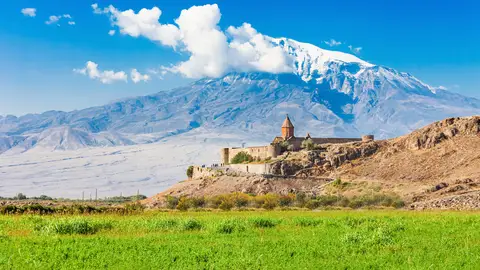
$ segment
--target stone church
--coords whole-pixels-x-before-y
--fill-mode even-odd
[[[257,159],[263,160],[269,158],[275,158],[280,155],[282,150],[280,144],[286,142],[290,145],[293,151],[297,151],[301,149],[301,145],[304,140],[311,139],[315,144],[336,143],[345,143],[358,141],[367,140],[373,140],[373,136],[368,135],[361,138],[312,138],[308,132],[306,137],[295,137],[295,128],[287,114],[286,117],[281,127],[281,136],[275,137],[270,145],[264,146],[249,147],[241,148],[243,147],[223,148],[221,151],[221,162],[224,164],[229,164],[235,155],[241,152],[245,152]]]

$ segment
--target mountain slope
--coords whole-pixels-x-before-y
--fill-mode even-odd
[[[243,136],[245,140],[268,141],[278,133],[278,126],[286,113],[293,117],[299,135],[309,132],[314,136],[359,136],[366,133],[373,134],[380,138],[387,138],[405,134],[428,123],[448,117],[480,114],[480,101],[431,87],[409,74],[369,63],[349,54],[324,50],[309,44],[282,38],[271,40],[272,44],[279,46],[295,60],[292,74],[270,74],[254,72],[244,73],[230,73],[221,78],[199,80],[187,86],[148,96],[127,99],[102,106],[71,112],[50,111],[39,115],[12,116],[0,117],[0,152],[24,152],[34,148],[47,145],[44,149],[55,150],[76,149],[82,147],[120,145],[157,142],[165,138],[187,133],[200,127],[211,132],[229,133]],[[57,134],[60,127],[64,135],[46,136],[44,134]]]

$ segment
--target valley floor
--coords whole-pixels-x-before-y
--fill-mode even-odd
[[[129,146],[86,148],[70,151],[54,151],[50,149],[34,149],[21,154],[0,154],[0,197],[12,197],[19,193],[23,193],[30,197],[44,195],[59,198],[81,199],[83,191],[85,198],[95,196],[96,188],[100,199],[106,196],[135,195],[138,191],[144,195],[151,196],[184,179],[187,167],[192,164],[208,164],[219,163],[220,156],[219,152],[221,147],[235,146],[241,144],[241,139],[227,135],[217,134],[211,134],[205,131],[198,131],[155,143]]]
[[[426,212],[378,211],[322,211],[318,212],[284,211],[260,212],[158,212],[154,211],[128,216],[106,215],[78,216],[0,216],[0,268],[5,269],[221,269],[406,269],[474,269],[480,264],[480,215],[476,212]]]

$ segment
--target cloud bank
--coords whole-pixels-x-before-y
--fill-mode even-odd
[[[75,25],[75,23],[73,20],[71,15],[69,14],[64,14],[62,15],[54,15],[50,16],[48,21],[44,22],[48,25],[52,24],[56,24],[59,26],[60,26],[59,21],[62,19],[67,19],[69,25]]]
[[[105,70],[103,71],[98,68],[98,64],[92,61],[88,61],[84,68],[78,69],[73,70],[75,73],[88,76],[91,79],[97,80],[104,84],[111,84],[117,82],[128,82],[128,76],[125,71],[121,71]],[[130,78],[135,84],[141,82],[147,82],[151,79],[150,75],[146,74],[142,74],[136,69],[132,69],[130,73]]]
[[[25,16],[31,17],[35,17],[36,15],[36,8],[23,8],[21,11],[21,13]]]
[[[90,61],[88,61],[85,67],[81,69],[74,69],[74,73],[75,72],[79,74],[86,75],[92,79],[96,79],[105,84],[110,84],[114,82],[121,81],[127,82],[128,81],[128,77],[126,73],[124,71],[120,71],[116,72],[112,70],[99,71],[98,66],[99,65],[94,62]]]
[[[258,32],[250,24],[246,23],[238,27],[231,26],[224,32],[218,25],[222,16],[217,5],[194,6],[188,9],[183,10],[178,18],[174,20],[174,24],[162,24],[160,20],[162,12],[157,6],[150,9],[141,9],[137,14],[132,10],[121,11],[111,5],[105,8],[101,8],[96,4],[92,4],[93,13],[108,15],[113,27],[118,28],[119,33],[137,38],[143,37],[164,46],[170,47],[174,50],[189,54],[189,59],[168,67],[163,67],[163,71],[177,73],[189,78],[219,77],[230,71],[260,71],[273,73],[292,72],[293,59],[279,47],[272,44],[271,38]],[[110,32],[112,36],[116,32]]]
[[[146,74],[141,74],[141,73],[136,70],[138,69],[132,69],[131,74],[131,78],[134,83],[142,82],[140,81],[146,82],[150,80],[150,76]]]

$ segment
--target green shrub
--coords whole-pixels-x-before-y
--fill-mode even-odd
[[[240,220],[236,219],[233,219],[229,220],[224,220],[217,224],[216,228],[216,232],[224,234],[230,234],[234,232],[241,232],[245,230],[246,229],[244,223]]]
[[[280,220],[269,218],[257,217],[259,218],[254,218],[250,219],[250,221],[253,225],[254,227],[259,228],[272,228],[279,224],[280,222]]]
[[[205,197],[192,197],[194,198],[190,198],[191,206],[195,208],[201,208],[205,207],[206,203]]]
[[[167,196],[166,201],[167,208],[172,209],[176,209],[177,206],[179,202],[179,199],[177,197],[171,196]]]
[[[128,212],[143,212],[145,208],[145,206],[140,203],[136,202],[137,203],[127,203],[125,206],[125,210]]]
[[[199,230],[203,228],[203,226],[198,220],[194,219],[187,219],[186,221],[185,219],[181,225],[182,226],[182,230],[188,231]]]
[[[89,221],[85,219],[77,218],[73,219],[68,219],[56,220],[45,223],[37,223],[34,229],[37,231],[48,234],[59,234],[63,235],[68,234],[80,234],[85,235],[94,234],[100,230],[109,229],[113,227],[112,223],[108,221],[96,222]]]
[[[191,206],[191,200],[186,197],[181,197],[179,200],[178,205],[177,203],[176,209],[182,211],[187,211]]]
[[[282,196],[279,197],[279,206],[284,207],[288,207],[292,205],[295,199],[295,195],[290,193],[290,194]]]
[[[308,138],[310,139],[303,140],[301,144],[301,148],[303,149],[310,150],[308,151],[313,150],[315,149],[315,145],[312,139]]]
[[[193,176],[193,174],[194,166],[189,166],[187,169],[186,173],[188,178],[192,178]]]
[[[236,192],[232,194],[235,206],[238,208],[249,206],[248,205],[251,199],[250,196],[244,193]]]
[[[238,164],[242,163],[249,162],[253,161],[254,159],[252,156],[247,153],[242,151],[242,152],[237,153],[232,159],[231,163],[234,164]]]
[[[297,194],[296,192],[295,198],[295,202],[298,207],[304,207],[306,202],[306,194],[302,192],[298,192]]]
[[[294,219],[294,221],[295,225],[302,227],[311,227],[320,225],[323,223],[322,219],[317,218],[305,217],[301,217]]]
[[[265,209],[271,210],[278,206],[279,202],[278,195],[271,193],[269,193],[264,196],[264,202],[262,206]]]
[[[149,220],[147,224],[147,228],[153,230],[170,230],[176,228],[179,224],[178,220],[174,219],[152,219],[154,220]]]

